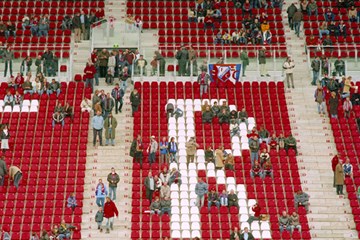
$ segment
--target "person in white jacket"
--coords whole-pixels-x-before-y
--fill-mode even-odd
[[[92,109],[91,105],[91,101],[89,99],[85,98],[84,98],[81,103],[80,105],[81,109],[81,112],[85,112],[86,111],[90,113],[91,113]]]
[[[293,71],[293,70],[295,66],[294,62],[291,58],[290,55],[284,63],[283,66],[284,71],[286,75],[287,87],[290,88],[290,80],[291,78],[291,82],[292,88],[294,88]]]
[[[116,60],[115,55],[116,57],[116,52],[112,51],[110,56],[108,60],[108,70],[112,71],[111,72],[111,75],[114,76],[114,72],[116,64]]]

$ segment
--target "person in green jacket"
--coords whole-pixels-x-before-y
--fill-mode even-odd
[[[289,151],[287,150],[291,148],[294,149],[297,156],[297,151],[296,140],[292,135],[291,133],[285,140],[285,149],[287,153]]]
[[[205,111],[202,114],[202,122],[205,123],[211,123],[214,116],[214,114],[211,109],[210,106],[207,106]]]
[[[36,70],[36,74],[40,73],[41,71],[41,66],[42,62],[41,55],[38,55],[35,61]]]
[[[267,77],[271,77],[270,76],[267,72],[266,67],[266,48],[264,45],[259,51],[258,58],[260,67],[260,71],[261,77],[264,77],[266,75]]]
[[[109,143],[109,139],[110,141],[112,146],[116,145],[115,144],[114,142],[115,136],[115,131],[117,126],[117,122],[116,118],[113,118],[112,113],[113,112],[110,112],[107,117],[104,121],[105,134],[106,144],[105,142],[106,147]],[[116,199],[111,199],[114,200]]]
[[[226,111],[226,109],[222,109],[222,111],[218,114],[219,122],[220,124],[225,123],[229,124],[229,112]]]
[[[104,216],[103,215],[103,208],[101,207],[99,207],[99,209],[96,214],[95,216],[95,220],[98,226],[98,231],[99,229],[101,233],[103,231],[101,227],[103,220]]]
[[[246,68],[249,64],[249,59],[248,54],[246,50],[246,49],[242,51],[241,50],[240,58],[242,61],[242,77],[246,77],[245,73],[246,69]]]
[[[179,51],[176,51],[176,59],[178,60],[179,66],[179,76],[186,76],[187,72],[186,69],[186,65],[188,61],[189,57],[189,55],[188,51],[185,47],[181,47],[183,48]]]
[[[165,68],[166,62],[164,58],[159,51],[155,51],[155,60],[158,61],[159,61],[159,68],[160,76],[165,76]]]

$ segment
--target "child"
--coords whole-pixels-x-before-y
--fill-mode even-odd
[[[109,69],[106,76],[105,80],[108,85],[112,85],[114,81],[114,79],[111,69]]]
[[[158,65],[156,58],[156,56],[154,56],[153,59],[150,64],[152,68],[151,76],[155,76],[157,71],[157,63]]]
[[[96,221],[98,225],[98,230],[99,228],[100,232],[102,232],[102,228],[101,227],[103,220],[103,211],[102,207],[99,207],[99,209],[96,214],[95,218],[95,222]]]
[[[224,190],[223,190],[219,197],[220,197],[220,202],[221,206],[228,206],[228,195],[226,191]]]

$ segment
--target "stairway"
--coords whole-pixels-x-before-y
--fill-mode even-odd
[[[84,195],[82,225],[82,238],[98,240],[107,239],[129,239],[131,232],[131,220],[132,168],[132,160],[129,156],[130,147],[133,133],[133,121],[131,115],[131,106],[129,100],[130,93],[133,88],[129,86],[125,95],[122,112],[116,115],[113,111],[113,116],[117,118],[118,125],[116,129],[116,133],[115,146],[99,146],[94,148],[92,142],[93,139],[91,125],[89,133],[87,150],[88,148],[87,158]],[[107,176],[111,171],[112,166],[120,176],[120,181],[117,190],[117,198],[115,202],[119,212],[119,218],[115,219],[114,226],[114,230],[107,234],[104,232],[100,233],[97,229],[97,225],[94,219],[96,212],[98,208],[95,202],[95,188],[99,178],[103,178],[103,182],[107,184]],[[104,89],[106,93],[111,91],[114,86],[105,86],[104,80],[100,78],[100,85],[96,89]],[[103,133],[103,143],[105,143],[105,133]],[[104,220],[103,227],[105,222]]]
[[[309,69],[304,50],[304,35],[302,31],[300,34],[300,39],[295,35],[294,31],[290,31],[287,21],[287,15],[286,10],[292,1],[290,1],[284,6],[283,13],[284,25],[286,25],[286,32],[287,48],[295,63],[294,75],[295,89],[290,89],[286,90],[286,96],[291,124],[292,132],[298,141],[298,147],[299,155],[297,158],[299,167],[303,190],[310,195],[310,213],[307,215],[312,239],[325,239],[329,240],[350,239],[357,239],[357,233],[350,205],[347,196],[337,196],[333,184],[333,173],[331,167],[331,160],[336,152],[330,121],[328,115],[320,116],[317,112],[317,106],[313,97],[315,89],[310,83],[312,75]]]
[[[109,0],[111,1],[107,1],[105,8],[105,15],[108,19],[108,17],[113,17],[118,21],[123,21],[126,15],[126,0]]]
[[[72,62],[70,65],[72,68],[72,79],[74,78],[75,74],[80,74],[82,75],[87,62],[90,57],[91,51],[91,40],[87,40],[87,41],[82,40],[81,43],[74,43],[72,58]]]

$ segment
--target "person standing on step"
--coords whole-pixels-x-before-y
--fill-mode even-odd
[[[113,117],[111,112],[110,112],[107,118],[104,120],[105,136],[106,141],[105,144],[107,147],[109,144],[109,140],[111,141],[111,145],[113,146],[115,145],[114,141],[115,137],[115,133],[117,125],[117,121],[116,118]]]
[[[179,76],[186,76],[186,65],[189,59],[189,57],[188,50],[184,47],[183,46],[179,52],[177,49],[176,54],[176,56],[175,56],[178,61],[179,67]]]
[[[10,76],[12,76],[13,72],[12,69],[12,65],[14,57],[14,52],[13,52],[11,47],[9,45],[4,52],[3,57],[3,59],[5,63],[4,77],[8,76],[7,75],[7,70],[9,69]]]
[[[76,13],[74,17],[72,19],[72,28],[74,29],[75,37],[74,36],[75,40],[75,43],[80,43],[81,41],[81,26],[80,13]]]
[[[158,144],[156,140],[155,141],[155,136],[151,136],[150,141],[150,143],[147,149],[149,164],[150,162],[150,166],[153,164],[151,163],[155,163],[156,153],[158,150]]]
[[[99,208],[95,216],[95,222],[96,220],[98,227],[98,231],[99,229],[101,233],[102,231],[102,224],[104,216],[103,209],[104,208],[100,207]]]
[[[159,75],[161,76],[165,76],[165,67],[166,63],[165,59],[161,54],[159,51],[155,51],[155,60],[159,62]]]
[[[284,71],[286,75],[286,77],[287,87],[290,88],[290,78],[291,80],[291,84],[293,89],[294,87],[293,71],[295,66],[294,62],[291,58],[290,55],[284,63],[283,66]]]
[[[197,146],[198,148],[199,146],[196,142],[194,137],[190,137],[189,141],[187,142],[185,146],[186,146],[187,160],[187,164],[191,163],[189,162],[194,162],[195,156],[197,150]]]
[[[1,146],[2,154],[5,155],[6,151],[9,150],[9,140],[10,136],[9,131],[8,124],[4,124],[2,127],[1,136]]]
[[[118,210],[114,202],[111,200],[109,196],[107,196],[106,199],[106,201],[104,205],[104,217],[106,220],[106,233],[110,233],[110,229],[113,230],[113,225],[115,216],[118,217],[119,213],[118,214]]]
[[[299,37],[300,36],[300,32],[301,22],[303,19],[303,14],[301,10],[302,9],[297,9],[297,10],[294,14],[292,18],[293,24],[295,30],[295,34]]]
[[[115,102],[115,114],[118,114],[118,110],[121,114],[122,110],[123,102],[124,90],[121,88],[120,88],[118,83],[116,83],[115,86],[116,87],[112,90],[111,95],[114,98]]]
[[[197,51],[190,45],[188,52],[189,57],[187,71],[187,73],[190,77],[191,73],[191,66],[192,68],[192,74],[193,76],[197,76],[198,75],[197,58]]]
[[[138,108],[140,104],[141,100],[140,95],[137,89],[135,89],[131,92],[130,96],[130,100],[132,109],[132,115],[134,118],[134,113],[138,111]]]
[[[138,163],[140,163],[140,167],[142,168],[143,152],[143,145],[142,138],[140,134],[138,134],[136,139],[133,140],[130,150],[130,156],[134,158],[134,160]]]
[[[6,176],[8,172],[7,168],[5,160],[4,162],[4,158],[5,157],[1,156],[0,161],[0,186],[3,186],[4,184],[5,174]]]
[[[200,176],[198,179],[198,182],[195,187],[195,192],[197,196],[196,205],[197,206],[200,208],[202,208],[204,206],[205,196],[208,192],[208,184],[204,182],[202,178]]]
[[[90,87],[93,93],[94,89],[94,77],[96,73],[96,69],[94,65],[91,61],[88,61],[84,70],[86,82],[85,83],[85,87]]]
[[[247,66],[249,65],[249,60],[248,53],[246,49],[242,50],[241,51],[240,58],[242,62],[242,77],[246,77],[245,73],[246,71]]]
[[[106,186],[102,181],[102,179],[99,179],[99,181],[96,187],[95,192],[96,203],[98,207],[103,207],[104,205],[106,195],[107,197],[108,191],[108,190]]]
[[[315,102],[317,102],[318,113],[321,114],[325,114],[325,92],[321,85],[318,85],[317,89],[316,89],[314,94]]]
[[[289,28],[290,26],[291,30],[294,30],[293,17],[295,13],[296,11],[297,13],[297,6],[296,8],[295,3],[293,3],[288,7],[287,12],[288,16],[288,20]]]
[[[105,99],[102,103],[103,114],[103,118],[106,119],[108,115],[112,112],[113,107],[114,109],[115,102],[114,104],[114,99],[112,99],[110,93],[107,93]]]
[[[107,179],[107,180],[109,184],[109,197],[114,201],[116,200],[116,196],[117,184],[119,183],[120,179],[119,175],[115,172],[115,168],[113,166],[111,169],[111,173],[108,174]]]
[[[172,136],[168,145],[169,157],[169,161],[172,162],[176,162],[176,155],[178,150],[178,146],[176,142],[175,143],[175,138],[173,137]]]
[[[102,116],[100,111],[97,111],[95,116],[92,118],[93,134],[93,144],[94,148],[96,145],[96,141],[98,135],[99,138],[99,142],[101,147],[102,145],[102,132],[104,125],[104,119]]]
[[[202,97],[203,93],[207,93],[208,91],[208,87],[210,79],[210,77],[206,70],[204,69],[203,68],[201,73],[198,77],[197,81],[200,86],[200,97]]]
[[[164,163],[166,164],[169,164],[169,159],[168,144],[169,144],[166,137],[163,137],[159,144],[160,148],[160,161],[159,163],[161,167]]]
[[[21,180],[22,176],[23,175],[21,169],[16,166],[11,166],[9,169],[9,177],[10,181],[13,181],[14,183],[14,187],[15,185],[16,189],[18,189],[20,180]]]
[[[331,163],[332,165],[332,169],[334,177],[333,178],[333,185],[334,189],[336,187],[335,183],[335,179],[336,167],[339,162],[340,157],[341,157],[340,153],[337,153],[332,159]]]
[[[338,118],[338,107],[339,101],[337,95],[337,93],[335,92],[331,92],[331,96],[329,100],[329,107],[331,118]]]
[[[339,159],[339,161],[337,165],[336,164],[335,173],[335,179],[336,191],[337,195],[343,195],[344,176],[344,172],[342,164],[343,163],[342,159]]]
[[[144,183],[146,190],[146,197],[150,202],[151,204],[153,196],[153,194],[154,190],[155,192],[155,181],[152,175],[152,173],[153,172],[149,171],[148,175],[145,179]]]
[[[320,67],[321,63],[319,57],[317,57],[312,61],[311,66],[313,73],[313,78],[311,84],[311,85],[315,86],[317,83],[319,77]]]
[[[267,77],[271,77],[270,76],[267,71],[266,68],[266,47],[264,46],[259,50],[258,55],[259,62],[260,68],[260,73],[261,77],[264,77],[266,75]]]

